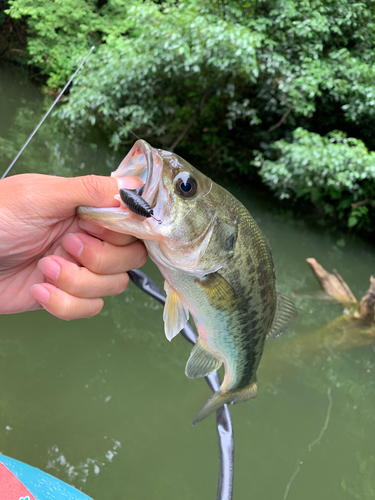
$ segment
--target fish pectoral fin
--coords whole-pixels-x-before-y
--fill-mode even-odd
[[[185,369],[185,373],[188,378],[193,379],[205,376],[219,369],[223,361],[218,360],[203,344],[199,337],[197,341],[193,348],[188,361]]]
[[[279,337],[289,326],[296,317],[298,315],[298,311],[294,303],[284,296],[281,292],[277,291],[277,305],[275,314],[273,322],[268,336],[271,336],[275,338]]]
[[[214,309],[221,310],[225,310],[229,312],[235,311],[238,306],[239,299],[231,285],[226,280],[226,279],[217,272],[211,273],[203,277],[195,277],[194,283],[200,287],[205,293],[210,304]]]
[[[165,335],[170,342],[182,329],[185,325],[188,320],[189,314],[188,310],[182,302],[177,292],[171,287],[167,281],[165,281],[164,288],[167,294],[167,298],[165,304],[163,316],[165,329]]]

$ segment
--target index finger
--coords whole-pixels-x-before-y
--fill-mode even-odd
[[[104,241],[113,245],[120,246],[128,245],[137,239],[133,236],[121,233],[115,232],[82,219],[80,219],[78,223],[81,229],[94,236]]]
[[[139,240],[128,245],[122,246],[116,246],[82,233],[66,234],[62,243],[63,248],[81,264],[92,272],[98,274],[116,274],[125,272],[131,269],[140,267],[146,262],[147,256],[147,252],[143,243]]]

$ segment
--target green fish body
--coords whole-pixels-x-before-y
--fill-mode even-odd
[[[177,155],[153,148],[143,141],[138,141],[113,175],[117,177],[137,176],[145,182],[142,197],[152,208],[154,217],[143,217],[121,206],[116,209],[95,209],[88,207],[79,207],[78,214],[85,219],[113,230],[134,235],[144,240],[150,256],[164,276],[167,299],[164,311],[165,334],[170,341],[184,327],[190,313],[194,320],[199,336],[187,363],[185,373],[190,378],[204,377],[224,364],[225,374],[221,388],[211,397],[198,414],[193,423],[198,423],[226,403],[237,403],[255,397],[257,392],[256,373],[268,335],[278,336],[287,328],[297,314],[295,306],[275,289],[275,271],[270,247],[251,215],[241,203],[226,190],[209,179]]]

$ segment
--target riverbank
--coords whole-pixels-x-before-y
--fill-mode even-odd
[[[246,183],[262,181],[282,199],[288,197],[295,212],[305,205],[329,227],[339,226],[361,234],[372,234],[375,228],[375,166],[373,129],[375,112],[375,82],[373,68],[375,12],[372,7],[358,3],[342,5],[323,0],[317,10],[307,2],[297,10],[293,2],[259,3],[238,4],[233,0],[224,5],[208,4],[203,0],[170,4],[136,0],[129,2],[91,2],[72,0],[57,4],[47,0],[40,0],[37,5],[29,0],[2,0],[0,4],[1,47],[3,54],[23,65],[34,65],[33,76],[51,92],[61,88],[92,45],[98,46],[84,70],[79,76],[58,115],[69,128],[86,134],[89,127],[116,150],[131,142],[130,130],[159,147],[178,152],[208,173],[212,170],[235,177]]]

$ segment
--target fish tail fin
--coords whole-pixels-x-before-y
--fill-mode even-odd
[[[203,420],[212,413],[217,410],[225,404],[235,404],[241,402],[246,401],[255,397],[257,393],[257,381],[255,380],[245,388],[238,390],[231,390],[225,391],[220,388],[207,402],[200,411],[195,418],[193,422],[193,426]]]

